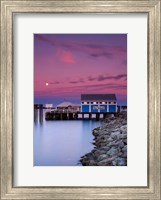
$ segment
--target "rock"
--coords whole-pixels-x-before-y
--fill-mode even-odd
[[[110,116],[103,122],[101,127],[96,128],[93,130],[94,140],[93,145],[94,143],[94,149],[89,153],[80,158],[80,164],[81,162],[83,166],[126,166],[127,164],[127,117],[126,113],[118,113],[115,115],[116,116],[111,118]]]
[[[98,134],[98,130],[96,128],[95,130],[94,128],[93,133],[94,136]]]
[[[89,166],[95,166],[96,164],[97,163],[93,160],[90,160],[89,162]]]
[[[127,158],[127,152],[124,152],[121,157],[126,158]]]
[[[121,140],[118,145],[119,145],[120,148],[123,148],[124,146],[124,142]]]
[[[103,147],[105,148],[106,154],[110,149],[112,147],[108,146]]]
[[[120,127],[121,132],[122,131],[126,131],[127,129],[127,125],[124,125]]]
[[[110,142],[112,142],[114,140],[110,137],[105,141]]]
[[[126,159],[124,158],[119,157],[115,159],[116,165],[117,166],[126,166],[127,164]]]
[[[127,138],[127,134],[120,134],[120,139],[126,139]]]
[[[123,152],[127,152],[127,145],[125,145],[122,149]]]
[[[127,144],[127,139],[125,139],[123,140],[124,144],[128,145]]]
[[[112,146],[112,147],[107,153],[108,155],[113,156],[117,154],[118,154],[119,150],[118,152],[118,149]]]
[[[112,165],[112,161],[117,158],[115,157],[117,156],[112,156],[114,157],[107,158],[99,162],[98,163],[99,166],[103,166],[108,164],[111,163]]]
[[[116,139],[117,139],[120,134],[120,132],[118,131],[116,132],[112,132],[111,134],[111,138]]]
[[[103,154],[99,156],[97,160],[100,161],[107,158],[109,156],[107,154]]]

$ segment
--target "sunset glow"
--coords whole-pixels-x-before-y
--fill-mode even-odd
[[[34,37],[34,103],[52,103],[56,105],[66,99],[74,103],[80,103],[80,97],[81,93],[115,93],[120,104],[125,106],[127,103],[127,34],[35,34]]]

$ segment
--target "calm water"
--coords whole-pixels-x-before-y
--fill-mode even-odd
[[[61,121],[45,121],[44,119],[42,123],[39,123],[37,119],[37,121],[34,126],[34,166],[76,166],[80,165],[79,163],[80,157],[89,152],[94,148],[92,144],[93,140],[92,130],[96,127],[100,126],[101,122],[99,121],[90,121],[86,120],[86,121],[81,120]]]

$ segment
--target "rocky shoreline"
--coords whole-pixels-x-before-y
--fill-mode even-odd
[[[127,115],[126,111],[121,113],[117,113],[115,116],[111,116],[105,119],[102,126],[94,129],[93,131],[94,139],[94,149],[89,153],[88,153],[81,157],[80,162],[83,166],[127,166]]]

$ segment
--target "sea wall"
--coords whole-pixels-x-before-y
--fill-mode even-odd
[[[94,143],[94,149],[89,153],[81,157],[80,161],[83,166],[126,166],[127,164],[127,113],[125,112],[121,112],[123,113],[119,113],[114,116],[109,117],[105,119],[101,127],[96,128],[93,130],[94,140],[93,145]]]

